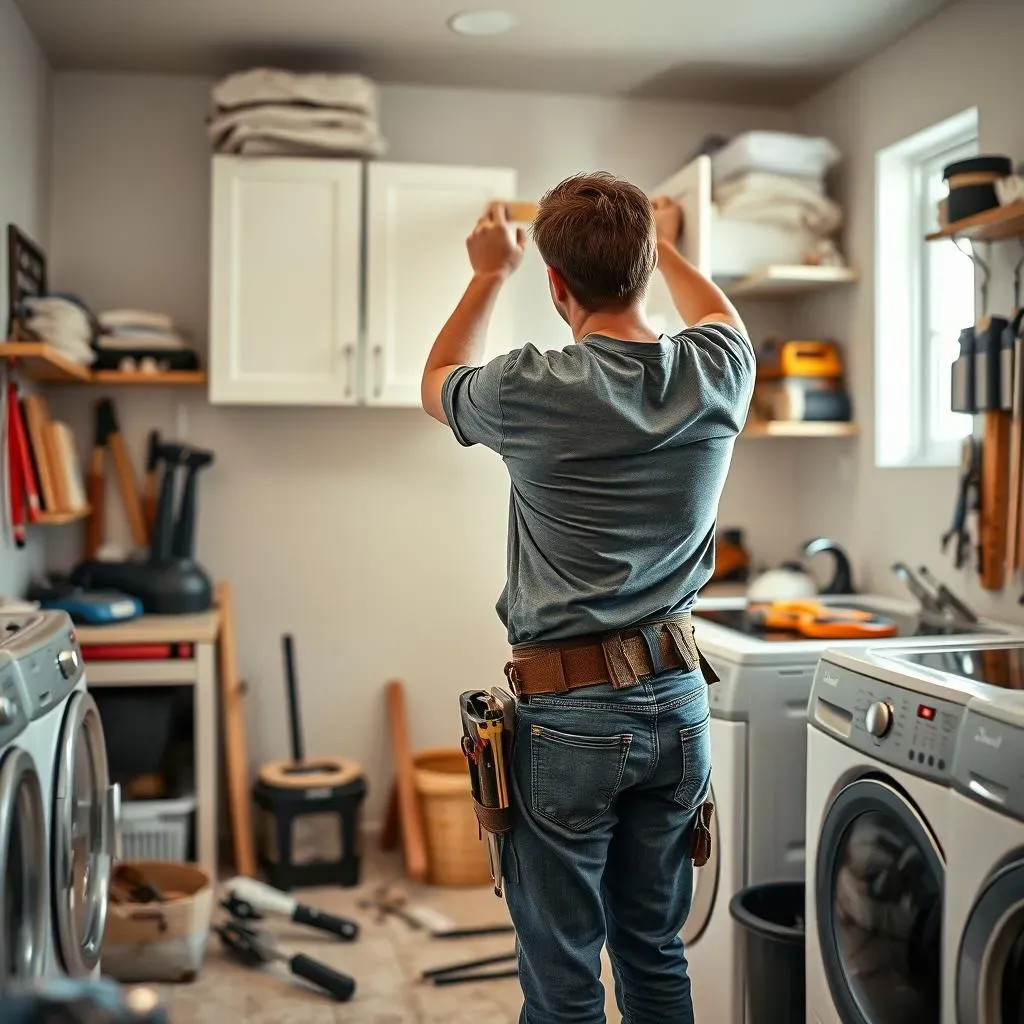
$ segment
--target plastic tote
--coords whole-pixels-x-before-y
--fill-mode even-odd
[[[750,886],[736,893],[730,901],[730,914],[743,930],[745,944],[748,1024],[805,1024],[805,971],[804,882],[776,882]]]

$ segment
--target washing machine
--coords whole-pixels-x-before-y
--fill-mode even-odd
[[[1001,697],[1001,688],[982,678],[953,670],[980,650],[1019,651],[1021,640],[985,640],[943,645],[828,650],[818,666],[808,707],[806,832],[808,837],[806,916],[806,976],[807,1020],[813,1024],[902,1024],[948,1020],[944,999],[944,904],[954,882],[950,857],[954,842],[953,779],[970,702],[986,703]],[[979,849],[988,845],[984,832],[959,839]]]
[[[816,666],[826,648],[862,648],[865,641],[808,639],[791,633],[763,631],[749,615],[745,598],[702,598],[694,608],[695,638],[721,679],[709,688],[712,753],[711,799],[714,803],[712,857],[705,867],[695,870],[691,910],[681,935],[686,951],[696,1020],[725,1024],[743,1024],[745,1017],[745,976],[742,937],[728,910],[730,898],[746,885],[773,880],[803,880],[805,873],[805,813],[807,708]],[[878,596],[856,595],[820,600],[884,615],[896,621],[897,635],[877,642],[881,646],[947,644],[957,636],[1002,636],[1015,627],[989,622],[960,625],[924,614],[917,604]]]
[[[23,744],[31,723],[16,680],[16,667],[4,655],[0,633],[0,990],[10,983],[29,983],[43,975],[48,934],[47,847],[46,814],[42,784],[33,757]]]
[[[20,747],[30,759],[42,793],[45,854],[41,860],[48,906],[43,933],[42,975],[80,977],[99,975],[101,946],[105,930],[111,873],[117,846],[119,818],[119,788],[110,784],[100,713],[87,690],[81,654],[70,618],[62,611],[0,616],[0,651],[11,672],[28,723],[20,738]]]

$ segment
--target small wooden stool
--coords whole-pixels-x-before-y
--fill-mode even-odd
[[[283,891],[303,886],[324,885],[356,886],[360,880],[360,857],[358,849],[358,831],[359,813],[367,791],[365,775],[357,762],[342,758],[327,757],[300,761],[284,760],[266,763],[260,770],[253,792],[254,800],[263,813],[259,861],[271,885]],[[295,834],[319,823],[311,820],[314,816],[331,830],[329,849]],[[299,848],[319,846],[311,854]]]

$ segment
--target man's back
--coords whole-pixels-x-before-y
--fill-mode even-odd
[[[502,454],[512,481],[509,517],[508,582],[497,607],[512,644],[544,642],[625,628],[647,619],[686,611],[713,571],[715,517],[735,438],[745,418],[753,381],[753,357],[748,340],[724,324],[707,324],[655,343],[627,341],[596,335],[561,351],[541,352],[529,345],[483,367],[454,372],[443,390],[446,415],[463,444],[482,443]]]

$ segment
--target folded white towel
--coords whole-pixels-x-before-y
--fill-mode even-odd
[[[376,124],[365,113],[343,110],[272,104],[228,111],[214,115],[208,120],[207,133],[217,148],[228,140],[235,129],[242,128],[252,131],[303,131],[324,128],[376,133]]]
[[[1012,175],[996,181],[995,188],[997,196],[1001,205],[1007,205],[1024,200],[1024,177],[1017,175]]]
[[[335,127],[281,128],[252,128],[245,124],[239,124],[229,131],[218,148],[219,152],[255,155],[296,155],[381,157],[386,151],[387,145],[373,129],[355,130]]]
[[[100,313],[97,318],[101,326],[109,331],[121,327],[145,327],[170,332],[174,330],[173,320],[169,315],[153,312],[129,309],[118,309]]]
[[[717,186],[714,191],[714,200],[722,217],[738,220],[754,221],[807,230],[821,237],[826,237],[836,232],[842,223],[842,210],[838,204],[823,194],[823,190],[803,180],[780,175],[752,172]]]
[[[108,350],[134,350],[138,349],[159,350],[179,350],[187,347],[186,343],[182,338],[172,335],[164,335],[141,332],[135,333],[102,334],[97,340],[97,347]]]
[[[360,112],[376,121],[378,106],[377,87],[372,81],[360,75],[329,73],[297,73],[271,68],[255,68],[226,77],[216,84],[212,91],[213,103],[219,112],[262,104],[299,104]]]

